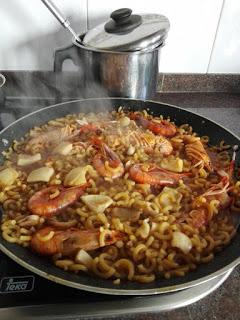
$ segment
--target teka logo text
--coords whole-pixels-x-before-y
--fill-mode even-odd
[[[18,277],[5,277],[1,279],[0,286],[0,293],[8,293],[27,292],[32,291],[34,287],[34,277],[32,276],[20,276]]]

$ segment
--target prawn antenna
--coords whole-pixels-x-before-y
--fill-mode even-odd
[[[232,148],[233,152],[232,159],[234,162],[236,158],[236,156],[237,151],[239,151],[239,146],[238,145],[234,145]]]

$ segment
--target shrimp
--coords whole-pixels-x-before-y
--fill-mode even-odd
[[[145,129],[147,129],[151,131],[155,134],[157,135],[161,135],[165,137],[173,137],[176,133],[177,130],[175,125],[171,123],[167,120],[162,120],[159,122],[158,122],[151,120],[148,119],[139,114],[131,113],[130,115],[130,119],[134,120],[136,123]]]
[[[203,145],[199,138],[194,140],[193,140],[191,136],[185,136],[184,139],[187,143],[185,146],[186,155],[192,160],[194,164],[202,163],[205,168],[210,171],[214,171],[213,170],[212,164],[210,158]]]
[[[43,145],[47,143],[55,142],[59,142],[71,138],[77,134],[78,133],[74,132],[72,128],[68,125],[62,128],[50,130],[46,132],[42,133],[39,134],[35,136],[28,141],[28,148],[30,145],[30,147],[36,144],[41,144]]]
[[[173,185],[178,181],[183,178],[188,176],[192,174],[190,173],[175,173],[164,169],[157,166],[153,164],[150,164],[144,171],[144,164],[136,164],[132,166],[131,166],[129,171],[129,175],[131,179],[138,183],[142,184],[159,185],[167,186],[168,185]]]
[[[66,207],[77,201],[79,197],[83,194],[88,185],[88,183],[80,186],[69,188],[65,188],[62,186],[51,186],[43,189],[37,192],[29,199],[28,204],[28,209],[34,214],[45,217],[52,217]]]
[[[167,156],[171,154],[173,150],[173,147],[170,141],[169,140],[162,136],[158,135],[156,138],[155,148],[157,148],[161,154]]]
[[[99,139],[94,138],[95,146],[96,148],[96,145],[100,145],[100,149],[93,159],[93,165],[98,172],[101,176],[110,178],[114,179],[120,177],[124,174],[124,168],[123,164],[116,153],[112,150],[104,143]]]
[[[229,183],[228,177],[224,176],[219,183],[215,184],[214,184],[204,193],[197,198],[195,200],[193,204],[196,208],[189,213],[189,215],[192,219],[192,223],[194,227],[198,228],[208,223],[208,211],[207,204],[211,202],[209,201],[216,200],[219,202],[217,206],[218,209],[225,209],[229,207],[232,202],[232,198],[228,195]],[[205,198],[206,202],[202,202],[198,200],[201,198],[201,199]]]
[[[172,145],[170,141],[164,137],[160,135],[156,136],[152,134],[145,133],[131,132],[127,140],[128,144],[130,143],[130,144],[143,147],[146,151],[151,152],[156,148],[159,150],[162,155],[169,155],[172,153],[173,149]]]
[[[80,127],[79,131],[80,135],[82,133],[96,133],[97,135],[101,134],[102,130],[97,126],[93,124],[89,123],[87,124],[85,124]]]
[[[50,255],[61,254],[64,256],[72,256],[77,253],[80,248],[86,251],[89,251],[97,249],[105,245],[105,246],[110,245],[121,239],[123,235],[119,231],[109,230],[105,235],[104,243],[105,244],[101,245],[100,240],[100,231],[95,229],[96,230],[82,230],[75,228],[71,228],[67,230],[59,230],[53,227],[47,226],[37,231],[32,237],[31,242],[31,246],[32,250],[42,255]]]
[[[191,223],[193,227],[198,229],[199,228],[202,226],[206,225],[208,222],[208,211],[206,207],[200,207],[202,208],[195,209],[190,212],[189,215],[191,218]]]
[[[230,163],[228,173],[223,170],[219,170],[217,171],[221,178],[220,182],[211,186],[206,192],[201,195],[195,200],[193,204],[197,209],[192,210],[189,215],[190,215],[192,219],[192,223],[194,227],[198,228],[208,223],[208,210],[206,204],[213,200],[218,200],[218,209],[223,210],[228,208],[232,203],[234,199],[229,196],[228,192],[231,188],[230,185],[230,181],[233,175],[234,167],[235,163],[236,153],[238,146],[233,146],[233,152],[232,159]],[[200,206],[198,199],[203,197],[206,201],[205,206],[203,202]]]
[[[230,185],[228,176],[223,176],[221,180],[218,184],[215,184],[212,186],[203,194],[202,195],[207,201],[208,202],[215,199],[219,201],[219,206],[221,209],[225,209],[229,206],[231,202],[231,198],[228,194],[229,186]]]

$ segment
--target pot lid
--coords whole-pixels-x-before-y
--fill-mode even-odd
[[[83,39],[83,45],[100,50],[115,51],[148,51],[163,44],[168,32],[170,26],[169,21],[165,16],[157,14],[148,14],[138,15],[132,14],[132,10],[127,8],[122,8],[111,13],[111,20],[103,23],[88,31]]]

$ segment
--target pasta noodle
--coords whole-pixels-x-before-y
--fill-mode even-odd
[[[64,117],[52,120],[40,127],[35,127],[7,150],[3,152],[5,160],[0,169],[0,198],[4,211],[1,224],[2,237],[8,242],[27,247],[49,257],[57,267],[69,272],[87,272],[93,276],[109,279],[116,285],[128,281],[135,281],[141,283],[149,283],[160,277],[168,279],[174,277],[182,277],[202,263],[207,263],[213,259],[215,252],[223,249],[231,240],[236,232],[231,213],[240,214],[240,182],[230,175],[231,147],[222,141],[216,146],[208,146],[211,142],[208,136],[199,137],[189,124],[176,125],[160,116],[155,118],[145,110],[141,112],[125,112],[121,106],[118,111],[83,114],[71,114]],[[30,183],[27,179],[30,173],[38,168],[52,168],[54,173],[48,178],[40,176]],[[40,160],[24,166],[19,165],[18,158],[21,154],[31,160],[36,153],[40,153]],[[74,183],[81,180],[86,182],[78,185]],[[5,174],[8,167],[10,176]]]

